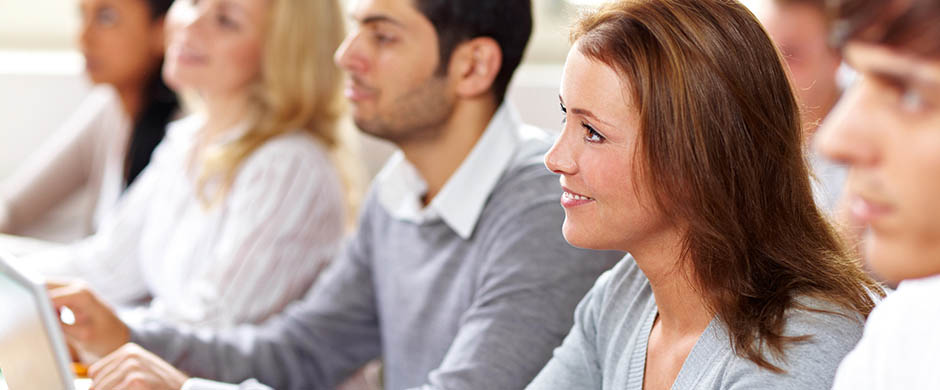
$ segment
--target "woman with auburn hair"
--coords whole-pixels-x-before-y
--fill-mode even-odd
[[[528,389],[828,389],[839,361],[861,337],[863,323],[881,290],[850,256],[814,202],[803,147],[799,110],[779,56],[763,29],[744,6],[728,0],[638,0],[612,3],[581,19],[575,26],[560,93],[565,122],[563,132],[545,158],[547,167],[560,174],[566,218],[562,232],[571,244],[584,248],[625,250],[632,253],[599,280],[577,308],[572,331]]]
[[[331,55],[345,36],[338,0],[177,0],[167,15],[167,59],[162,73],[170,86],[197,96],[199,105],[194,114],[171,125],[151,164],[130,190],[114,218],[92,237],[64,250],[25,259],[53,276],[81,277],[113,304],[126,305],[152,298],[143,316],[198,326],[221,328],[243,323],[259,323],[307,291],[322,268],[338,249],[351,214],[355,164],[340,120],[344,109],[341,72],[333,65]]]

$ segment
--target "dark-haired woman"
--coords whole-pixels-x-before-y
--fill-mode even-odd
[[[95,85],[82,104],[50,141],[32,159],[4,184],[0,204],[0,232],[21,233],[49,210],[83,188],[91,190],[88,218],[77,230],[82,235],[93,233],[101,222],[111,213],[125,189],[131,185],[149,161],[154,148],[163,139],[167,125],[179,111],[177,96],[163,83],[160,71],[164,56],[164,17],[173,0],[80,0],[81,26],[78,42],[85,60],[87,76]]]

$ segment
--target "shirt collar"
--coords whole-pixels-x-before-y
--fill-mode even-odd
[[[428,207],[422,207],[421,198],[427,190],[427,184],[412,164],[408,162],[400,151],[392,157],[377,177],[378,199],[382,206],[395,218],[415,223],[426,223],[441,219],[463,239],[468,239],[471,235],[488,198],[502,174],[508,167],[521,138],[522,124],[514,110],[507,104],[503,104],[496,112],[477,143]]]

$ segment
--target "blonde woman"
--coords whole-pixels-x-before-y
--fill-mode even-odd
[[[167,57],[163,72],[167,83],[179,91],[191,91],[201,104],[194,115],[171,124],[152,161],[126,195],[112,220],[106,221],[99,233],[64,250],[28,260],[53,276],[81,277],[112,304],[125,305],[151,298],[143,314],[179,323],[217,328],[262,321],[304,293],[340,245],[352,204],[354,167],[339,120],[343,111],[341,77],[330,56],[344,37],[341,8],[336,0],[177,0],[167,15]]]

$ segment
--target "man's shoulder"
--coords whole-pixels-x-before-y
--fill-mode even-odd
[[[935,345],[940,345],[940,338],[934,330],[940,321],[940,305],[935,304],[936,298],[940,293],[940,276],[919,280],[902,282],[898,289],[878,304],[869,316],[866,326],[866,338],[882,340],[885,346],[896,346],[906,343],[913,346],[919,343],[927,343],[929,339]]]
[[[505,206],[522,202],[526,204],[531,204],[547,200],[557,201],[556,196],[561,194],[561,190],[558,180],[558,176],[546,168],[544,164],[544,155],[551,148],[553,139],[551,135],[542,129],[529,125],[522,125],[518,131],[520,139],[511,160],[495,186],[486,207],[495,206]]]

